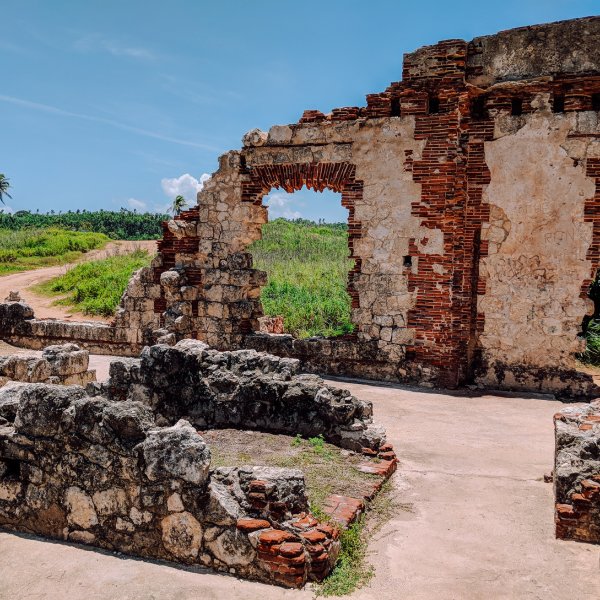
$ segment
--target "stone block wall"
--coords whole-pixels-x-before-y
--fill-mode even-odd
[[[114,401],[88,396],[82,387],[30,384],[18,387],[16,415],[0,428],[0,526],[145,557],[168,560],[191,565],[200,565],[244,577],[295,588],[311,580],[320,580],[331,570],[340,549],[336,528],[320,523],[309,514],[302,472],[296,470],[255,467],[210,469],[210,450],[192,426],[183,420],[166,427],[157,427],[151,409],[135,401]]]
[[[358,452],[377,453],[385,443],[385,430],[372,421],[372,404],[358,399],[345,390],[328,385],[316,375],[299,374],[300,364],[298,360],[279,357],[250,350],[219,352],[198,341],[182,340],[173,347],[161,344],[145,348],[140,359],[122,359],[111,362],[109,381],[105,384],[94,384],[88,388],[90,393],[121,400],[137,401],[151,408],[159,423],[168,424],[184,418],[198,429],[225,428],[250,429],[310,437],[320,435],[333,444]]]
[[[43,383],[41,382],[69,385],[73,384],[84,386],[95,380],[95,371],[88,370],[89,362],[89,351],[81,350],[76,344],[65,344],[46,347],[41,356],[24,356],[18,355],[0,356],[0,387],[12,382]]]
[[[314,371],[452,387],[468,382],[497,387],[593,396],[599,391],[590,375],[578,371],[574,355],[584,347],[579,335],[583,318],[592,310],[586,295],[600,259],[599,201],[600,111],[600,18],[594,17],[509,31],[471,41],[448,40],[405,55],[401,82],[392,83],[384,92],[368,95],[366,106],[335,109],[329,114],[307,110],[298,123],[251,131],[244,137],[242,149],[221,156],[219,168],[198,195],[198,205],[165,225],[157,259],[146,275],[160,327],[176,339],[194,337],[222,350],[251,347],[303,358]],[[347,277],[355,334],[335,339],[300,341],[257,333],[262,312],[259,297],[266,276],[253,268],[248,246],[260,237],[268,210],[262,199],[275,187],[291,192],[304,186],[319,191],[327,188],[341,193],[343,206],[349,210],[349,254],[355,265]]]
[[[152,342],[152,328],[145,330],[136,327],[131,327],[123,320],[119,326],[95,322],[84,322],[64,321],[56,319],[36,319],[32,308],[24,302],[7,300],[0,304],[0,338],[16,346],[37,350],[53,345],[74,343],[84,349],[96,354],[109,354],[125,356],[137,356],[145,344]],[[129,301],[124,297],[122,301],[127,305]],[[137,318],[142,319],[138,313]]]
[[[600,544],[600,402],[595,402],[587,406],[567,408],[555,415],[555,437],[556,441],[554,479],[556,537],[560,538]]]

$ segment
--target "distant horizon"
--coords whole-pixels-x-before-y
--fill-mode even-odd
[[[512,28],[597,14],[597,1],[511,0],[489,7],[472,0],[457,0],[451,4],[437,0],[416,5],[389,0],[374,0],[367,11],[359,0],[333,1],[306,0],[302,5],[263,0],[250,4],[238,0],[233,6],[178,0],[167,4],[153,0],[141,0],[74,3],[69,0],[4,0],[0,64],[4,76],[0,104],[1,141],[0,172],[10,179],[12,197],[4,211],[120,210],[164,212],[177,193],[190,202],[216,167],[218,155],[241,146],[241,138],[249,129],[296,122],[306,108],[327,112],[338,106],[364,105],[367,93],[383,91],[391,81],[401,80],[403,54],[443,39],[468,39]],[[338,195],[302,190],[291,196],[274,189],[267,198],[270,216],[340,222],[347,220]]]

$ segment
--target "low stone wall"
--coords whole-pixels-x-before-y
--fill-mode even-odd
[[[359,452],[368,449],[377,451],[385,442],[385,431],[372,422],[372,404],[355,398],[347,391],[327,385],[319,376],[300,374],[300,361],[247,350],[219,352],[196,340],[182,340],[174,346],[161,344],[145,348],[140,359],[122,359],[111,362],[109,382],[105,385],[90,386],[90,392],[118,399],[136,400],[152,408],[158,422],[168,424],[185,417],[198,429],[234,427],[308,436],[322,435],[333,444]]]
[[[75,343],[45,347],[42,356],[24,356],[18,355],[0,356],[0,387],[11,381],[34,383],[54,383],[66,385],[74,384],[83,386],[95,380],[95,370],[88,370],[89,362],[89,351],[80,349]]]
[[[390,363],[388,356],[381,350],[376,341],[362,341],[351,335],[334,338],[317,337],[305,339],[298,339],[288,334],[278,335],[263,332],[246,335],[243,341],[243,347],[300,360],[304,370],[314,373],[341,376],[365,378],[383,381],[401,382],[418,380],[421,385],[431,387],[430,381],[432,372],[429,368],[404,362],[400,363]]]
[[[95,354],[111,354],[123,356],[137,356],[143,347],[149,340],[141,339],[142,332],[124,327],[119,327],[97,322],[81,322],[65,321],[54,319],[36,319],[30,306],[21,301],[9,302],[0,303],[0,339],[20,347],[38,350],[54,344],[75,343],[79,346]]]
[[[17,409],[13,419],[0,428],[0,526],[140,556],[201,565],[256,580],[296,587],[310,580],[321,580],[333,566],[339,551],[338,533],[333,527],[318,522],[308,511],[303,474],[298,470],[252,467],[210,469],[210,450],[190,423],[182,420],[169,427],[157,427],[151,409],[136,401],[119,402],[88,396],[82,387],[39,384],[20,385],[15,394]]]
[[[595,402],[587,406],[567,408],[556,414],[554,419],[556,447],[554,478],[556,537],[600,544],[600,402]]]

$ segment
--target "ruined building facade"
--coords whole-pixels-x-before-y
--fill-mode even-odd
[[[111,331],[116,343],[129,345],[133,352],[159,336],[198,338],[221,350],[249,347],[303,359],[308,368],[320,372],[453,387],[470,382],[496,387],[559,392],[566,395],[597,393],[591,376],[578,370],[575,355],[583,349],[582,320],[594,310],[588,292],[600,259],[600,16],[507,31],[473,40],[447,40],[404,56],[402,80],[366,97],[366,106],[338,108],[327,114],[307,110],[298,123],[251,131],[244,137],[242,149],[221,156],[219,168],[198,195],[198,206],[167,223],[153,267],[138,274],[131,282]],[[265,274],[254,269],[248,247],[259,238],[269,210],[262,200],[274,187],[292,191],[305,187],[338,191],[349,214],[349,251],[355,265],[347,278],[355,333],[340,338],[303,340],[257,333]]]

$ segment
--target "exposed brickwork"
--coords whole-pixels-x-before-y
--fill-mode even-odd
[[[596,188],[595,195],[585,201],[585,221],[592,224],[593,230],[592,243],[589,248],[587,255],[588,260],[592,262],[592,267],[589,279],[584,280],[581,289],[581,296],[585,299],[588,295],[590,287],[596,275],[597,270],[600,264],[600,158],[588,158],[586,165],[586,174],[590,177],[595,178],[596,184]],[[600,133],[595,138],[600,140]]]
[[[380,463],[366,462],[357,466],[361,472],[373,475],[373,480],[363,488],[360,498],[332,494],[326,498],[324,505],[324,512],[334,521],[343,527],[347,527],[362,515],[368,502],[372,500],[381,489],[384,484],[396,470],[398,461],[395,453],[391,444],[387,443],[381,446],[377,452],[367,448],[362,450],[365,455],[378,457],[381,461]]]
[[[592,478],[581,481],[581,492],[571,494],[569,504],[557,504],[555,513],[556,531],[556,537],[562,539],[570,539],[583,542],[600,543],[600,473]]]

